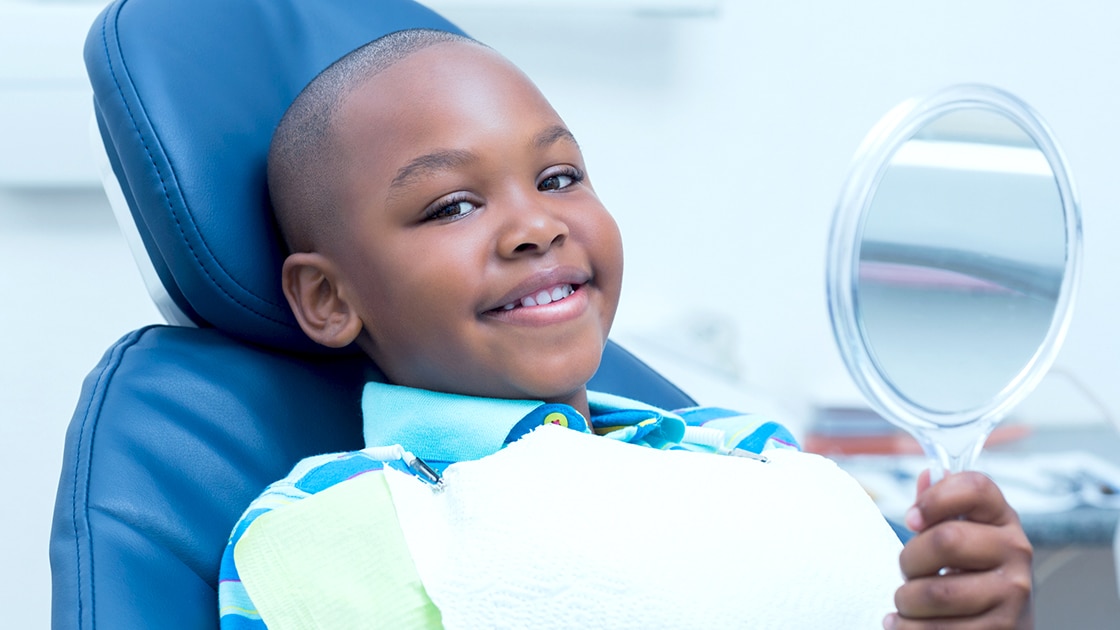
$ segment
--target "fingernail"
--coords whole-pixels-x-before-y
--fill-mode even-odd
[[[916,506],[912,506],[906,511],[904,518],[904,522],[909,529],[916,532],[921,531],[924,527],[924,521],[920,512]]]
[[[891,630],[896,627],[897,619],[897,613],[889,613],[883,620],[883,626],[884,630]]]

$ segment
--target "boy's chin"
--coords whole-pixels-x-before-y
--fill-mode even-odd
[[[589,357],[572,357],[561,365],[550,365],[544,362],[532,371],[526,371],[526,374],[545,377],[542,382],[533,383],[530,387],[541,393],[534,398],[550,402],[574,395],[581,395],[585,393],[587,384],[599,369],[602,355],[600,351]]]

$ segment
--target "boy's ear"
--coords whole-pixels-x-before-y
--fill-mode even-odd
[[[363,324],[357,312],[341,293],[337,269],[330,260],[320,254],[303,252],[289,255],[284,262],[282,270],[282,280],[283,290],[290,306],[301,328],[313,341],[330,348],[341,348],[353,342],[363,329]]]

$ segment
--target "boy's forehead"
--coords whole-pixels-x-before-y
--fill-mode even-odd
[[[495,127],[509,127],[512,110],[528,112],[531,117],[556,124],[561,122],[558,115],[532,82],[515,66],[495,51],[480,45],[461,42],[442,42],[420,50],[361,82],[343,100],[337,114],[333,136],[345,159],[370,158],[376,147],[392,143],[392,139],[413,138],[418,130],[430,138],[441,127],[454,133],[466,127],[475,129],[488,117]]]
[[[429,114],[448,115],[449,111],[467,108],[485,99],[502,105],[513,99],[520,99],[523,106],[539,106],[554,114],[550,105],[525,74],[503,56],[484,46],[460,41],[445,41],[420,50],[358,84],[343,102],[342,117],[370,119],[372,113],[391,113],[394,122],[415,120]]]

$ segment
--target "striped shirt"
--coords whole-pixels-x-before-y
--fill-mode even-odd
[[[710,407],[687,408],[671,412],[617,396],[589,391],[590,424],[570,406],[538,402],[468,397],[371,382],[363,393],[365,450],[304,458],[285,478],[270,485],[247,509],[232,532],[221,562],[219,589],[221,627],[227,630],[293,627],[348,627],[441,628],[439,612],[427,596],[403,539],[383,472],[386,465],[417,474],[416,456],[437,475],[448,465],[489,456],[542,424],[557,424],[569,429],[657,449],[680,449],[726,455],[757,454],[772,448],[799,448],[787,429],[763,417]]]

